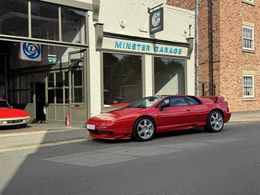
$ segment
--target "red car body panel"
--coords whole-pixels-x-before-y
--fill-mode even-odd
[[[9,105],[6,100],[0,99],[0,103],[3,103],[0,105],[6,105],[6,107],[0,107],[0,126],[9,126],[24,125],[28,123],[30,119],[30,117],[29,113],[23,110],[19,109],[10,108]]]
[[[24,110],[9,108],[0,108],[0,118],[16,118],[23,117],[27,117],[29,116],[28,112],[24,111]]]
[[[176,96],[166,96],[160,100],[150,107],[148,108],[123,108],[113,111],[92,117],[88,120],[87,120],[85,125],[89,132],[90,136],[99,139],[129,139],[132,137],[132,133],[135,123],[139,118],[144,117],[150,117],[154,121],[156,128],[156,132],[158,133],[170,131],[179,130],[189,129],[197,127],[205,127],[207,119],[210,112],[216,109],[220,110],[224,117],[224,122],[226,122],[230,119],[231,115],[229,111],[227,102],[224,101],[224,98],[215,96],[213,100],[208,98],[203,97],[197,98],[193,96],[184,96],[194,98],[200,102],[202,102],[198,105],[191,105],[175,107],[165,107],[162,111],[158,106],[164,99]],[[92,130],[87,128],[87,125],[94,125],[95,129]]]

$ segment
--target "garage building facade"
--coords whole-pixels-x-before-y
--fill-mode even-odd
[[[147,1],[119,1],[113,0],[109,1],[101,0],[90,1],[44,0],[37,1],[11,0],[2,0],[0,8],[0,63],[1,70],[0,75],[0,95],[5,97],[13,106],[28,110],[35,121],[59,122],[64,123],[65,118],[69,115],[73,125],[82,125],[87,118],[96,114],[118,108],[128,102],[134,101],[142,97],[157,94],[194,94],[194,55],[193,48],[194,26],[194,12],[166,5],[164,1],[155,0]],[[151,33],[149,27],[149,18],[151,11],[163,10],[163,31]]]

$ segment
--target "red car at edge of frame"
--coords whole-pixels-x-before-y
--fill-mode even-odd
[[[140,141],[149,141],[158,133],[173,131],[177,130],[192,129],[196,127],[203,127],[210,132],[219,132],[224,128],[224,123],[228,122],[231,116],[227,103],[222,96],[203,97],[199,97],[184,95],[157,95],[155,96],[146,97],[136,102],[128,104],[126,107],[106,113],[94,116],[87,120],[85,126],[91,137],[98,139],[106,139],[110,140],[117,139],[129,139],[133,138]]]
[[[25,127],[29,122],[30,121],[30,117],[29,113],[23,110],[19,109],[12,108],[6,100],[2,98],[0,98],[0,127],[15,126]]]

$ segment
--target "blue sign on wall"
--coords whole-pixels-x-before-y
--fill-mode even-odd
[[[22,42],[20,47],[21,57],[22,60],[32,61],[36,61],[40,62],[42,59],[41,54],[42,56],[42,52],[41,45],[39,44],[24,42]]]

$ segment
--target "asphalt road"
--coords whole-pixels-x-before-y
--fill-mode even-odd
[[[93,140],[84,142],[34,149],[0,153],[0,194],[17,195],[42,195],[79,195],[130,195],[134,194],[161,195],[193,194],[204,195],[260,195],[260,123],[242,123],[226,125],[224,131],[216,134],[208,133],[200,129],[189,131],[177,132],[163,135],[149,142],[121,141],[113,142],[97,141]]]

